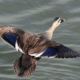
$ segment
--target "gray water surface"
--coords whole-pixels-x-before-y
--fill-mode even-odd
[[[59,26],[54,32],[53,39],[54,40],[57,42],[64,44],[64,45],[69,47],[80,53],[80,0],[0,0],[0,24],[4,25],[8,25],[13,26],[16,28],[20,28],[21,29],[30,31],[34,33],[42,32],[49,28],[51,25],[55,17],[60,16],[58,17],[64,18],[67,20]],[[37,64],[37,66],[35,72],[30,76],[26,78],[17,77],[13,70],[13,63],[14,59],[18,58],[21,54],[22,53],[17,52],[12,48],[6,44],[2,41],[0,39],[0,80],[21,80],[19,79],[26,80],[80,80],[80,58],[72,59],[56,59],[50,58],[52,59],[44,58],[46,59],[42,58]]]

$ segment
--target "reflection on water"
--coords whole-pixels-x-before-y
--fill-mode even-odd
[[[80,1],[78,0],[77,1],[73,0],[37,0],[4,0],[0,0],[0,24],[9,25],[13,26],[17,28],[24,29],[25,31],[25,29],[35,33],[40,32],[42,32],[50,27],[54,18],[57,16],[59,16],[66,19],[66,21],[57,28],[54,33],[53,39],[58,42],[63,44],[79,52],[80,52],[80,16]],[[80,58],[74,59],[51,59],[43,58],[37,63],[37,67],[35,71],[32,75],[27,78],[27,80],[47,80],[80,80]],[[20,56],[21,53],[18,53],[13,49],[9,46],[8,46],[3,42],[0,39],[0,80],[18,80],[22,79],[26,80],[26,78],[17,77],[13,71],[13,63],[14,59],[15,59]]]

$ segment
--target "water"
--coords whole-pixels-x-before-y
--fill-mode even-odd
[[[67,20],[57,28],[54,32],[53,39],[57,42],[61,43],[73,49],[78,52],[80,52],[80,16],[80,0],[44,0],[0,0],[0,24],[14,26],[15,28],[19,28],[25,30],[25,29],[34,33],[42,32],[49,28],[50,27],[52,23],[54,18],[57,16],[63,17]],[[0,80],[36,80],[80,80],[80,58],[74,59],[47,59],[42,58],[37,64],[37,67],[34,73],[30,76],[26,78],[17,77],[14,72],[13,69],[13,63],[14,59],[18,58],[21,54],[22,53],[17,53],[14,49],[7,45],[3,42],[0,39]]]

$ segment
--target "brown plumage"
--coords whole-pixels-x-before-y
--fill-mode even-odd
[[[52,25],[48,30],[43,33],[37,34],[33,34],[27,31],[22,31],[24,30],[17,29],[13,27],[7,26],[0,26],[0,38],[8,43],[12,46],[18,51],[22,52],[22,53],[21,57],[15,60],[14,63],[14,69],[15,73],[19,76],[21,76],[25,77],[29,75],[35,70],[36,66],[36,62],[42,57],[47,56],[49,57],[54,56],[56,58],[71,58],[80,57],[80,54],[74,51],[73,50],[66,47],[58,43],[55,43],[57,42],[51,40],[53,32],[57,26],[59,26],[62,21],[63,23],[63,19],[62,19],[58,17],[56,18],[55,18]]]
[[[29,75],[35,70],[36,66],[35,64],[36,60],[35,58],[32,58],[28,55],[22,54],[20,58],[15,60],[14,63],[14,69],[15,73],[19,76],[21,76],[25,77]]]

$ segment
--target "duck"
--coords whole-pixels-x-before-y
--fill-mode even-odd
[[[52,40],[53,33],[56,28],[63,22],[66,20],[64,19],[59,17],[55,17],[57,18],[54,18],[53,22],[50,28],[45,31],[41,33],[36,34],[34,33],[28,32],[30,31],[18,29],[11,26],[0,25],[0,39],[1,39],[5,42],[11,46],[17,51],[21,52],[21,56],[18,58],[14,60],[14,65],[13,63],[14,71],[15,72],[17,76],[26,77],[30,75],[34,72],[36,67],[36,63],[43,57],[51,58],[49,57],[56,58],[75,58],[80,57],[80,54],[72,49],[69,48],[63,45]]]

